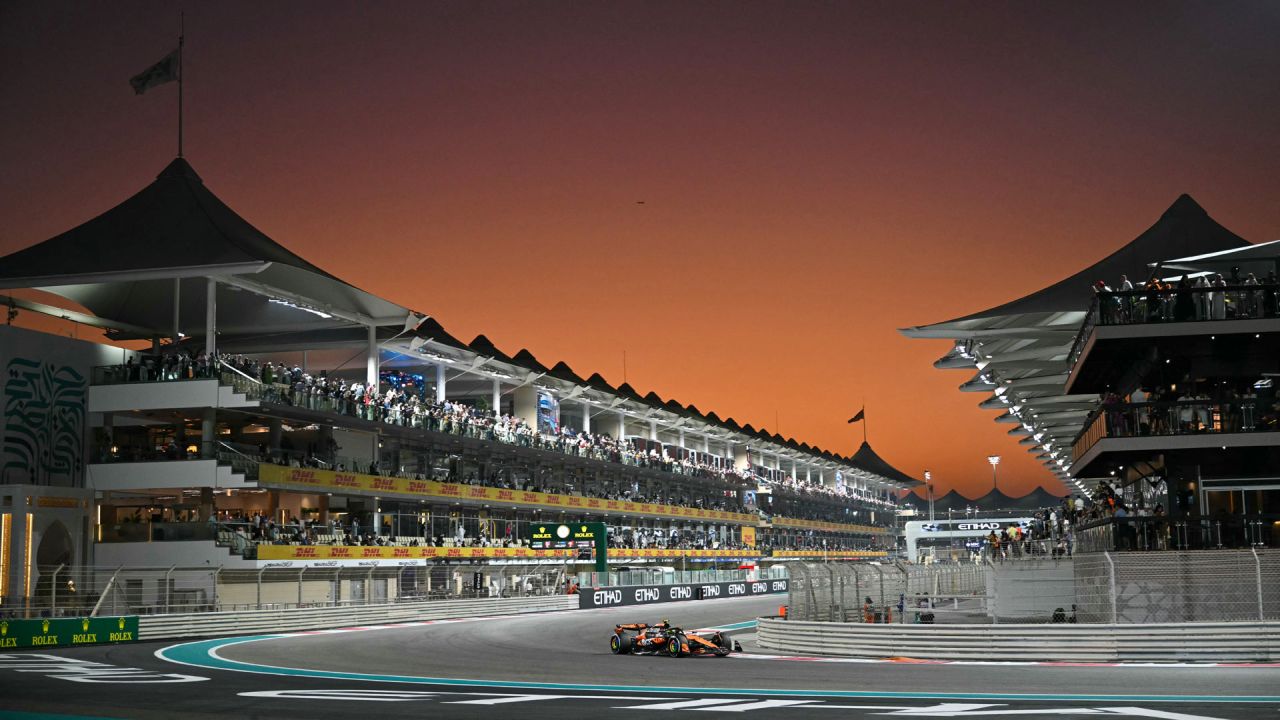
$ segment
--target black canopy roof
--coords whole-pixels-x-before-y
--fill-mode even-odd
[[[865,440],[851,459],[851,463],[855,466],[888,479],[892,481],[902,483],[908,486],[921,485],[922,481],[909,476],[892,466],[877,454]]]

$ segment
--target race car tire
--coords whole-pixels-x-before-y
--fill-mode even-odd
[[[629,637],[615,634],[611,637],[610,644],[610,649],[613,654],[627,654],[631,652],[632,648],[632,639]]]
[[[667,647],[668,654],[672,657],[681,657],[683,653],[682,648],[687,642],[686,637],[682,634],[674,634],[669,637],[669,641]]]

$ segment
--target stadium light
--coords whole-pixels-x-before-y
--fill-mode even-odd
[[[1001,456],[997,455],[991,455],[986,458],[993,468],[993,490],[998,490],[998,486],[997,467],[1001,460]]]

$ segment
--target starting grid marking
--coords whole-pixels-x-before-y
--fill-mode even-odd
[[[75,682],[112,684],[121,683],[147,684],[196,682],[208,680],[208,677],[171,673],[164,673],[133,667],[125,667],[47,654],[21,653],[17,654],[0,654],[0,671],[7,670],[22,673],[37,673],[52,678]]]
[[[519,694],[381,690],[373,689],[334,689],[330,690],[281,690],[240,692],[240,697],[297,700],[388,702],[434,702],[452,705],[490,706],[547,701],[590,701],[610,703],[610,709],[623,710],[725,712],[741,713],[759,710],[795,709],[806,710],[860,710],[891,717],[952,718],[970,718],[1020,715],[1055,716],[1093,715],[1146,718],[1161,720],[1223,720],[1215,717],[1131,706],[1012,708],[1005,704],[977,703],[943,703],[913,706],[893,705],[860,705],[840,704],[817,700],[780,699],[702,698],[697,699],[618,695]]]

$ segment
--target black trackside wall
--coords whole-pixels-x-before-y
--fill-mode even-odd
[[[666,585],[642,585],[584,588],[579,591],[579,608],[589,608],[631,606],[704,599],[717,599],[788,592],[789,581],[785,579],[768,580]]]

